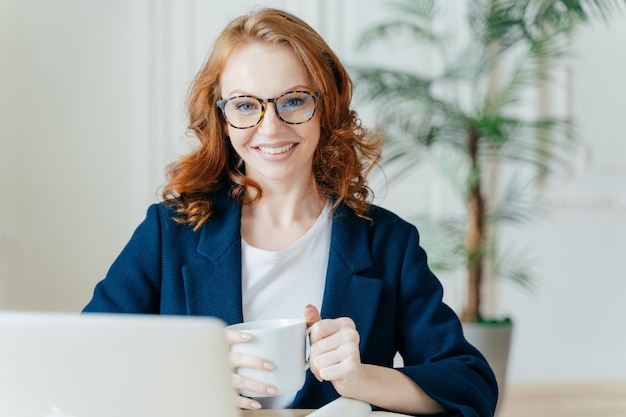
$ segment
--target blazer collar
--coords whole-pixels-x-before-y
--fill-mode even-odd
[[[241,247],[240,227],[241,208],[226,192],[215,196],[215,213],[201,228],[197,246],[199,262],[183,267],[188,314],[217,316],[229,324],[242,322]],[[382,287],[382,280],[368,275],[372,265],[369,241],[369,233],[370,223],[355,216],[347,206],[340,204],[334,211],[329,259],[321,314],[323,318],[351,317],[355,321],[361,337],[361,343],[366,343],[376,310]]]
[[[241,206],[234,201],[228,193],[219,193],[214,198],[214,213],[201,229],[197,248],[198,253],[206,257],[212,262],[217,263],[226,254],[233,250],[233,246],[240,246]]]
[[[233,324],[243,321],[241,276],[242,278],[240,228],[241,206],[234,201],[227,192],[214,195],[214,213],[198,232],[199,236],[196,249],[199,256],[195,258],[194,262],[183,267],[187,305],[187,314],[194,315],[214,316],[221,319],[227,324]]]

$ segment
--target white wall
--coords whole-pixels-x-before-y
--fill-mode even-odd
[[[157,188],[163,184],[164,167],[184,146],[184,97],[189,82],[206,55],[210,43],[228,19],[259,3],[286,8],[302,16],[321,32],[340,56],[352,59],[352,40],[365,24],[379,19],[382,2],[373,0],[315,1],[250,1],[224,2],[147,0],[0,0],[0,309],[80,310],[143,216],[148,204],[157,200]],[[537,292],[529,296],[503,285],[499,309],[512,315],[517,325],[510,376],[513,381],[588,380],[626,379],[626,312],[622,302],[626,287],[626,270],[622,254],[626,248],[626,152],[624,107],[626,94],[626,58],[623,47],[626,36],[626,18],[620,16],[608,30],[601,27],[586,29],[574,41],[578,58],[572,69],[572,109],[579,122],[586,146],[576,157],[575,171],[547,185],[546,193],[549,215],[545,220],[509,236],[532,248],[542,278]],[[409,217],[416,206],[434,210],[447,203],[432,184],[411,181],[390,184],[387,189],[377,188],[381,204]],[[446,284],[449,295],[456,292]]]
[[[146,132],[147,111],[143,97],[147,86],[144,81],[148,66],[143,49],[146,19],[139,2],[53,1],[4,1],[0,3],[0,186],[2,192],[0,214],[0,257],[3,307],[37,309],[77,309],[84,301],[96,276],[102,275],[138,220],[146,203],[154,194],[146,169],[151,159]]]
[[[511,378],[519,380],[626,380],[626,307],[623,300],[626,289],[626,172],[626,119],[623,112],[626,107],[626,16],[620,16],[612,20],[610,26],[600,25],[583,29],[574,39],[574,64],[572,68],[572,109],[583,143],[583,149],[575,159],[573,172],[549,184],[544,193],[548,212],[547,218],[519,235],[519,240],[532,244],[541,277],[539,289],[529,298],[506,289],[501,307],[509,309],[519,324],[514,345]]]

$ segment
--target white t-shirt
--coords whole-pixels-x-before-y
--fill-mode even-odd
[[[244,321],[284,318],[303,318],[303,309],[309,303],[321,310],[329,254],[332,223],[331,204],[329,200],[312,228],[289,248],[278,251],[262,250],[251,246],[242,239],[242,296]],[[257,398],[264,408],[287,408],[292,402],[296,393],[291,393],[272,398]]]

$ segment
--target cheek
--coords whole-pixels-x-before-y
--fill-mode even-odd
[[[306,137],[310,138],[311,141],[315,142],[315,147],[319,146],[319,143],[321,135],[321,128],[318,120],[314,124],[311,120],[312,123],[308,126],[307,127],[308,129],[306,133]]]
[[[232,146],[236,149],[244,144],[248,141],[248,134],[247,130],[238,129],[228,126],[227,131],[228,136],[228,140],[230,140]]]

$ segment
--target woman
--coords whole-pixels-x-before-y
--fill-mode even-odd
[[[217,316],[228,324],[251,320],[304,316],[311,329],[310,371],[304,386],[297,394],[274,397],[275,388],[232,374],[235,388],[271,396],[266,400],[238,396],[239,407],[247,409],[270,407],[317,408],[340,396],[362,400],[381,408],[409,414],[493,415],[498,391],[492,372],[481,354],[465,341],[458,318],[442,301],[442,286],[430,271],[415,227],[382,208],[371,205],[366,176],[380,158],[380,139],[362,128],[355,112],[350,110],[352,84],[346,70],[322,38],[308,24],[286,12],[265,8],[232,21],[215,42],[212,53],[194,81],[188,100],[191,130],[199,140],[199,147],[170,165],[162,203],[151,206],[146,217],[94,293],[85,311]],[[244,367],[272,370],[274,365],[260,358],[232,354],[232,369]],[[250,339],[244,334],[229,332],[229,343],[245,343]],[[397,351],[404,357],[404,367],[393,370],[393,358]]]

